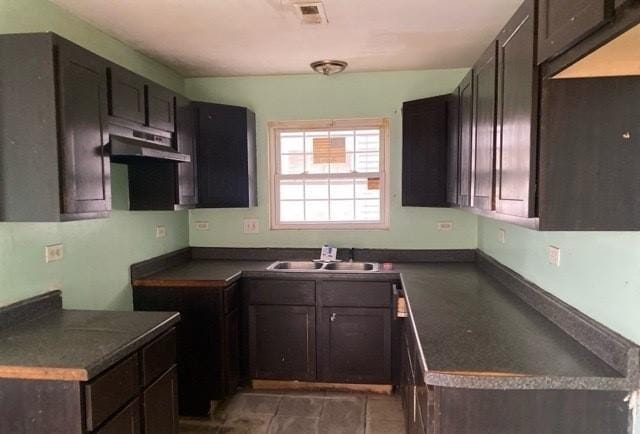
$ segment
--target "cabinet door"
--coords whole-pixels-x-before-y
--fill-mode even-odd
[[[240,309],[236,309],[225,315],[224,333],[223,340],[223,359],[225,376],[224,381],[225,392],[228,396],[234,394],[240,382]]]
[[[197,204],[197,185],[195,144],[193,107],[190,101],[183,97],[176,97],[176,146],[178,151],[191,156],[191,163],[177,163],[177,193],[176,204],[185,206]]]
[[[312,381],[316,379],[315,307],[303,306],[254,305],[249,307],[250,363],[251,378],[260,379],[291,380],[303,380]]]
[[[391,380],[391,310],[384,308],[323,308],[320,315],[319,344],[319,380],[333,382],[360,383],[375,383],[388,384]]]
[[[534,57],[535,49],[535,0],[526,0],[499,35],[498,117],[496,163],[496,210],[501,213],[522,217],[532,217],[534,213],[536,158],[536,131],[538,76]]]
[[[138,434],[141,432],[140,421],[140,404],[139,399],[136,398],[122,410],[115,415],[112,419],[95,432],[97,434]]]
[[[458,204],[461,206],[471,206],[472,160],[473,124],[474,109],[473,104],[474,83],[473,76],[473,71],[470,71],[460,85],[460,162],[459,189],[459,198]]]
[[[108,69],[109,97],[109,114],[114,117],[137,123],[141,125],[145,125],[145,80],[141,77],[131,72],[114,65]]]
[[[402,206],[441,207],[446,206],[446,181],[447,113],[447,105],[448,95],[406,102],[403,105],[403,145],[402,190]]]
[[[447,203],[454,205],[458,204],[459,183],[460,169],[459,171],[460,159],[460,100],[459,87],[449,96],[447,107],[448,114],[447,139]]]
[[[62,199],[62,212],[68,218],[76,218],[84,214],[103,215],[111,211],[110,158],[104,146],[109,139],[106,132],[107,121],[106,61],[85,50],[70,43],[59,42],[59,96],[61,175]]]
[[[146,87],[147,126],[170,132],[175,132],[175,94],[168,90],[150,82]]]
[[[178,432],[178,383],[176,367],[174,367],[166,373],[144,391],[143,396],[143,411],[144,433],[149,434],[177,434]]]
[[[539,64],[556,55],[560,54],[607,22],[613,16],[614,6],[614,0],[540,0],[538,17],[539,21],[538,39],[539,43],[537,60]]]
[[[493,209],[494,175],[496,124],[497,61],[497,45],[495,41],[479,60],[474,69],[474,109],[473,160],[473,192],[472,207],[487,210]]]

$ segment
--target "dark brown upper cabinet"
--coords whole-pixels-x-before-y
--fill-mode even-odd
[[[460,84],[459,88],[460,120],[459,118],[460,143],[459,147],[460,151],[458,201],[459,206],[467,207],[471,205],[472,171],[472,155],[474,107],[473,101],[474,87],[473,71],[470,71]]]
[[[110,116],[143,125],[146,121],[145,106],[145,87],[146,79],[116,65],[111,65],[108,70],[109,84],[109,112]]]
[[[454,205],[458,205],[459,195],[460,147],[460,129],[459,125],[460,119],[460,99],[459,88],[456,88],[453,93],[449,96],[447,106],[447,196],[447,203]]]
[[[106,130],[108,113],[107,92],[107,61],[51,33],[0,35],[0,106],[6,108],[0,112],[0,221],[55,221],[102,217],[108,216],[111,210],[110,159],[105,149],[108,138]]]
[[[473,152],[473,182],[473,196],[472,203],[473,207],[485,210],[493,210],[495,171],[494,173],[495,159],[496,120],[497,70],[497,44],[495,40],[475,65],[473,72],[475,89],[474,96],[474,107]]]
[[[197,160],[195,142],[195,129],[194,108],[190,100],[181,96],[176,96],[176,131],[175,138],[177,151],[191,156],[191,163],[177,163],[177,193],[176,204],[183,206],[195,206],[197,203],[197,173],[196,168]]]
[[[614,15],[614,0],[539,0],[539,10],[538,53],[537,58],[538,64],[542,63],[563,52],[570,48],[580,40],[608,22]]]
[[[535,213],[535,203],[537,136],[537,107],[539,80],[535,57],[536,40],[535,35],[535,0],[526,0],[500,33],[498,40],[499,47],[498,62],[499,67],[498,80],[496,175],[495,209],[498,213],[522,217],[533,217]]]
[[[196,114],[196,142],[198,185],[198,206],[202,208],[245,208],[257,205],[256,164],[256,134],[255,113],[244,107],[207,103],[194,103]]]
[[[146,89],[147,124],[149,127],[169,132],[175,132],[175,94],[169,90],[153,83],[147,83]]]
[[[449,97],[446,95],[405,102],[402,109],[403,123],[403,156],[402,179],[402,206],[439,207],[444,207],[448,206],[446,199],[447,161],[447,103]]]

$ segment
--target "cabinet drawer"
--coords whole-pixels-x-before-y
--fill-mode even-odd
[[[85,385],[85,400],[87,424],[87,429],[91,431],[95,429],[126,403],[139,393],[139,384],[140,386],[138,355],[134,354],[116,365]]]
[[[240,290],[238,284],[234,284],[225,288],[223,294],[223,299],[224,313],[227,314],[237,309],[240,305]]]
[[[347,307],[391,307],[392,303],[392,285],[388,282],[364,282],[342,281],[333,281],[329,282],[321,282],[319,289],[320,305],[324,306]]]
[[[101,428],[94,433],[98,434],[140,434],[140,402],[137,398],[117,414]]]
[[[145,387],[176,363],[176,332],[174,327],[142,349],[143,383]]]
[[[250,304],[296,305],[315,305],[315,281],[271,280],[254,280],[249,283],[250,297]]]

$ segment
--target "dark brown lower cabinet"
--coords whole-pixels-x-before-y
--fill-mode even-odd
[[[177,348],[180,415],[203,416],[208,414],[212,400],[220,400],[233,393],[239,382],[239,344],[238,340],[240,307],[240,285],[236,283],[224,288],[198,287],[157,287],[133,286],[134,309],[145,311],[178,311],[181,315],[181,321],[177,328]]]
[[[170,434],[178,432],[178,404],[177,400],[178,392],[178,386],[177,369],[174,367],[157,380],[144,391],[142,404],[143,410],[143,417],[145,432],[156,434]],[[166,399],[171,396],[174,399]]]
[[[301,380],[312,381],[316,379],[315,306],[296,306],[254,305],[249,307],[250,364],[251,378],[262,379],[293,380]]]
[[[177,384],[175,350],[170,347],[175,344],[175,329],[171,328],[141,349],[118,361],[87,382],[10,379],[0,379],[0,433],[23,434],[79,434],[88,433],[111,434],[178,434]],[[145,357],[146,352],[153,353],[159,357]]]
[[[320,325],[318,346],[320,359],[318,377],[319,381],[334,382],[378,384],[389,384],[391,380],[391,310],[387,308],[371,308],[327,307],[321,309],[320,318]]]

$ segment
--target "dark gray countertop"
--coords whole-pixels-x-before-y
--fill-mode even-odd
[[[0,331],[0,378],[21,378],[83,381],[90,379],[111,365],[149,342],[179,320],[179,314],[174,312],[143,312],[66,310],[59,309],[29,321],[21,322]]]
[[[541,388],[630,389],[630,380],[614,369],[482,270],[474,263],[421,263],[417,264],[396,264],[393,272],[363,274],[362,279],[381,278],[401,278],[409,302],[413,322],[421,348],[423,366],[427,383],[445,386],[479,388]],[[328,273],[281,273],[264,271],[270,262],[202,260],[194,260],[148,277],[150,282],[166,279],[192,281],[202,279],[211,281],[228,282],[241,277],[243,270],[250,277],[278,276],[284,278],[315,278],[321,275],[329,277]]]

